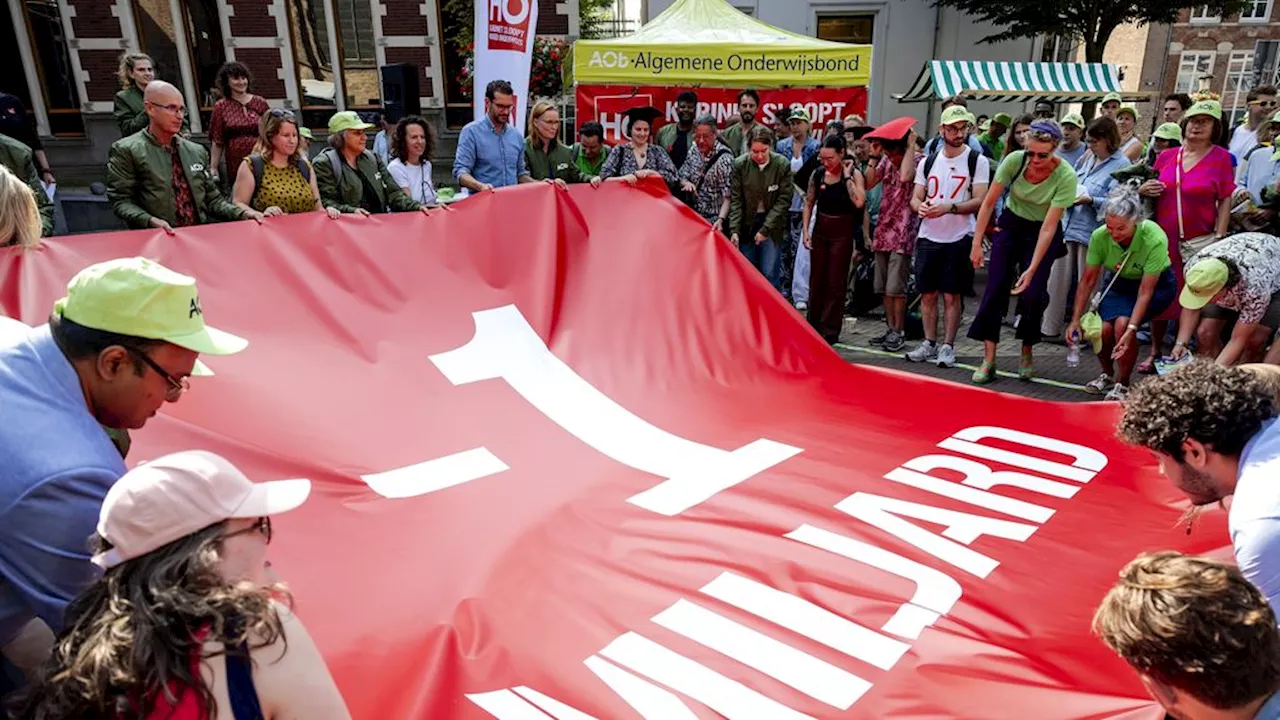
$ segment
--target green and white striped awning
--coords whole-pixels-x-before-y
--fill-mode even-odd
[[[928,62],[908,93],[893,96],[902,102],[921,102],[958,95],[977,100],[1024,102],[1044,98],[1059,102],[1082,102],[1098,99],[1109,92],[1121,92],[1118,68],[1114,64],[1089,63],[950,61],[935,60]]]

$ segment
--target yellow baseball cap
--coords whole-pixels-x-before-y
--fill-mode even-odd
[[[299,132],[300,136],[308,140],[313,140],[314,138],[313,134],[310,128],[304,127],[300,127]]]
[[[374,127],[374,125],[363,121],[355,111],[343,111],[335,113],[329,120],[328,125],[328,133],[332,134],[348,130],[366,130]]]
[[[1181,127],[1176,123],[1163,123],[1154,130],[1152,137],[1158,139],[1181,142],[1182,138]]]
[[[1219,102],[1212,100],[1204,100],[1194,104],[1188,109],[1184,115],[1184,120],[1193,117],[1201,115],[1206,115],[1218,120],[1222,120],[1222,115],[1221,106]]]
[[[1099,103],[1100,106],[1113,101],[1118,103],[1122,103],[1123,99],[1121,94],[1117,92],[1108,92]]]
[[[1012,118],[1008,113],[1000,112],[995,114],[991,121],[992,124],[997,124],[1002,125],[1007,128],[1012,124]]]
[[[1086,123],[1081,115],[1077,113],[1069,113],[1062,118],[1061,123],[1063,125],[1069,124],[1082,129],[1086,127]]]
[[[1229,273],[1226,263],[1216,258],[1207,258],[1197,262],[1186,270],[1185,285],[1180,297],[1180,304],[1187,309],[1200,309],[1209,303],[1226,285]]]
[[[976,123],[976,117],[964,107],[957,105],[953,105],[944,111],[941,118],[940,125],[945,126],[963,122],[971,125]]]
[[[55,303],[54,314],[84,327],[133,337],[163,341],[199,353],[213,355],[230,355],[243,351],[248,344],[246,339],[206,326],[194,278],[175,272],[144,257],[118,259],[96,264],[82,270],[68,284],[67,295]],[[209,376],[214,373],[197,359],[192,376]]]
[[[1117,116],[1121,114],[1130,114],[1135,121],[1140,120],[1141,116],[1136,107],[1129,105],[1123,105],[1115,111]]]

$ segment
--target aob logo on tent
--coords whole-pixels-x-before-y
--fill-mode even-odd
[[[509,50],[525,53],[530,35],[529,31],[530,3],[536,0],[486,0],[488,7],[488,41],[490,50]]]
[[[594,51],[588,63],[588,67],[621,68],[626,68],[630,66],[630,58],[623,52],[609,50],[611,51]]]

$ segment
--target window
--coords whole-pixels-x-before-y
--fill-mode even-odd
[[[1068,37],[1054,35],[1045,37],[1041,58],[1041,62],[1071,63],[1075,61],[1077,49],[1073,40]]]
[[[1174,92],[1191,94],[1200,90],[1203,78],[1212,76],[1216,51],[1189,51],[1181,54],[1177,78]]]
[[[342,77],[347,109],[366,109],[379,107],[381,100],[379,75],[376,63],[371,4],[368,0],[333,0],[338,21],[339,41],[342,53]]]
[[[817,38],[825,40],[855,44],[872,44],[875,18],[874,14],[860,14],[856,15],[841,15],[819,16],[817,22]]]
[[[1229,58],[1222,94],[1222,104],[1224,109],[1242,107],[1245,103],[1249,89],[1255,85],[1253,76],[1254,52],[1250,51],[1233,51]]]
[[[1240,15],[1240,23],[1265,23],[1269,22],[1271,13],[1271,0],[1251,0]]]
[[[313,128],[326,128],[328,119],[337,108],[336,88],[334,80],[334,67],[330,57],[328,29],[329,16],[327,0],[293,0],[288,3],[290,10],[290,21],[295,60],[300,87],[302,118],[304,125]]]
[[[196,92],[202,119],[202,127],[208,128],[213,106],[215,101],[216,77],[219,70],[226,61],[226,53],[216,0],[185,0],[181,4],[185,12],[188,35],[188,45],[192,59],[192,68],[196,85]]]
[[[1259,84],[1276,84],[1280,75],[1277,71],[1280,64],[1280,40],[1260,40],[1255,42],[1254,53],[1254,64],[1253,73]]]
[[[46,108],[48,113],[51,133],[56,136],[82,136],[84,131],[77,88],[71,66],[69,48],[56,0],[25,0],[21,5],[24,9],[43,90]],[[25,91],[18,95],[29,101]],[[12,73],[20,79],[21,73]]]
[[[1194,8],[1190,11],[1190,22],[1194,24],[1203,24],[1218,23],[1222,20],[1219,15],[1213,14],[1208,5]]]

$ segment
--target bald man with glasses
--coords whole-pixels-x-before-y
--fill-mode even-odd
[[[250,219],[262,222],[264,216],[258,211],[240,208],[224,196],[212,179],[209,155],[202,146],[179,135],[187,111],[182,94],[171,83],[155,80],[147,85],[144,95],[144,106],[149,119],[149,127],[113,143],[110,151],[107,172],[108,197],[115,213],[131,228],[156,228],[172,235],[176,228],[217,222]]]

